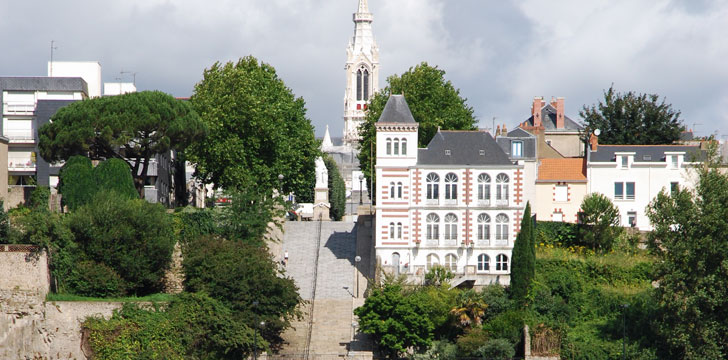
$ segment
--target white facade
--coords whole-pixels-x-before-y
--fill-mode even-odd
[[[369,12],[367,0],[359,0],[357,12],[352,16],[355,27],[354,34],[347,47],[347,60],[345,66],[346,79],[347,83],[344,101],[344,116],[345,124],[343,134],[344,145],[353,146],[359,141],[359,127],[363,121],[367,104],[372,95],[378,90],[379,66],[379,51],[372,32],[373,15]]]
[[[444,150],[445,157],[458,152],[473,152],[477,158],[479,152],[485,158],[491,151],[500,152],[500,165],[451,165],[437,164],[420,158],[424,152],[433,151],[434,138],[427,149],[417,149],[417,123],[386,123],[388,105],[377,125],[376,194],[377,203],[375,236],[377,257],[384,270],[411,275],[419,280],[433,264],[443,264],[461,277],[469,277],[478,285],[496,282],[508,285],[511,254],[525,205],[522,192],[523,165],[512,164],[488,133],[480,132],[439,132],[436,136],[446,146],[453,146],[452,150]],[[461,136],[475,137],[491,144],[486,150],[481,150],[478,143],[456,143]]]
[[[118,82],[114,82],[108,83],[104,83],[104,96],[111,96],[124,94],[129,93],[133,93],[137,91],[136,85],[132,83]]]
[[[694,169],[696,163],[691,161],[692,157],[700,150],[698,146],[665,145],[643,146],[615,145],[598,145],[597,151],[590,149],[588,153],[587,171],[588,183],[588,193],[599,192],[610,198],[619,209],[620,213],[622,226],[631,226],[643,230],[653,230],[652,226],[646,215],[646,207],[663,189],[669,193],[675,187],[686,188],[694,188],[698,177]]]
[[[80,77],[85,80],[88,86],[88,96],[92,98],[101,96],[101,66],[99,62],[95,61],[80,61],[74,62],[68,61],[48,61],[48,77]]]

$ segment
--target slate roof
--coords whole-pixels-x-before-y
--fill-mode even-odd
[[[615,152],[635,152],[634,162],[666,162],[665,152],[685,152],[685,161],[692,161],[692,156],[694,156],[699,160],[705,159],[705,152],[701,150],[699,146],[683,145],[598,145],[597,151],[593,151],[589,150],[589,162],[616,162]]]
[[[85,80],[79,77],[0,77],[0,89],[7,91],[9,90],[24,91],[81,91],[86,94],[88,94],[88,86]]]
[[[425,149],[418,149],[418,165],[514,165],[488,132],[482,131],[438,131]],[[445,153],[449,150],[449,155]],[[483,155],[480,154],[483,149]]]
[[[553,158],[540,159],[540,163],[538,171],[538,181],[562,181],[583,182],[587,181],[585,163],[583,158],[563,158],[559,159]]]
[[[511,157],[514,159],[521,159],[536,158],[536,137],[523,129],[517,128],[507,133],[507,136],[500,136],[496,137],[496,142],[508,156],[511,156],[511,152],[512,148],[511,143],[515,140],[522,142],[522,157]]]
[[[416,123],[415,119],[414,119],[406,101],[404,95],[391,95],[388,100],[382,113],[378,121],[380,123]]]
[[[507,137],[526,137],[531,138],[535,137],[535,136],[527,131],[520,128],[517,128],[507,133]]]
[[[564,115],[564,128],[558,129],[556,127],[556,110],[551,104],[547,104],[541,108],[541,113],[542,123],[546,131],[578,131],[584,128],[576,122],[569,118],[568,116]],[[533,116],[531,116],[525,121],[528,126],[533,126]]]

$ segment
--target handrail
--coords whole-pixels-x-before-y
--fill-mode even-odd
[[[311,294],[311,302],[309,318],[308,325],[308,330],[306,338],[306,344],[304,354],[306,360],[310,359],[309,358],[310,352],[310,347],[312,336],[314,313],[315,299],[316,295],[317,279],[318,265],[319,263],[320,247],[322,232],[322,214],[319,214],[317,234],[316,238],[317,238],[315,250],[313,274]]]

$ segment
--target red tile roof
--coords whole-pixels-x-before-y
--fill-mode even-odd
[[[568,158],[554,159],[546,158],[540,160],[538,175],[538,181],[586,181],[586,172],[585,163],[583,158]]]

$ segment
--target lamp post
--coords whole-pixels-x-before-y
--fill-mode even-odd
[[[364,177],[363,173],[362,175],[361,173],[358,178],[359,178],[360,186],[360,194],[359,205],[362,205],[363,203],[363,189],[362,184]]]
[[[361,256],[357,256],[359,255],[355,256],[356,278],[356,297],[358,298],[360,293],[359,292],[359,264],[361,261]]]
[[[279,174],[278,177],[278,191],[279,189],[281,196],[282,194],[282,182],[284,178],[284,176],[283,174]]]
[[[622,359],[625,360],[626,358],[626,311],[629,306],[630,305],[626,303],[621,305],[623,309],[622,313],[623,317],[623,352]]]

